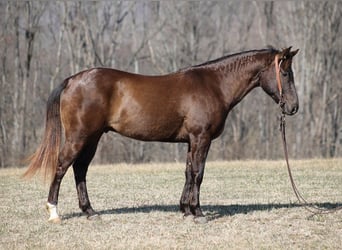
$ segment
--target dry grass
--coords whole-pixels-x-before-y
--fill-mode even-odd
[[[178,211],[178,204],[184,181],[184,164],[161,164],[98,166],[92,166],[88,174],[89,192],[93,206],[101,215],[101,220],[89,221],[79,213],[77,200],[71,171],[66,176],[61,187],[59,209],[64,221],[60,226],[47,223],[47,215],[44,208],[48,190],[39,180],[23,181],[18,177],[23,173],[22,169],[0,169],[0,249],[189,249],[339,249],[342,244],[342,211],[333,214],[312,216],[297,204],[289,183],[284,163],[275,161],[245,161],[243,162],[212,162],[207,165],[201,196],[202,206],[209,219],[208,224],[200,225],[184,219]],[[331,160],[292,161],[294,175],[300,189],[310,201],[325,207],[342,203],[342,158]]]

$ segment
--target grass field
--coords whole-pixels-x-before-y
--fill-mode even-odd
[[[190,220],[184,220],[177,208],[184,182],[184,164],[160,164],[93,166],[89,169],[88,178],[89,194],[94,208],[101,214],[101,220],[89,221],[80,212],[71,168],[63,181],[60,192],[59,211],[63,219],[62,224],[56,225],[47,223],[48,217],[44,208],[49,187],[36,178],[29,182],[20,179],[23,169],[0,169],[0,249],[340,249],[342,245],[342,211],[332,214],[311,216],[309,212],[299,206],[291,189],[284,162],[280,161],[244,161],[242,162],[212,162],[207,164],[201,191],[201,202],[203,209],[209,220],[208,224],[196,224]],[[309,201],[323,207],[342,205],[342,159],[314,160],[292,161],[294,176],[300,190]]]

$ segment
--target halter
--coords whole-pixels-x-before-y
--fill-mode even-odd
[[[283,60],[281,57],[280,59],[278,53],[275,57],[275,66],[276,76],[278,89],[280,96],[280,98],[279,103],[281,107],[283,104],[282,85],[281,78],[280,79],[280,74],[281,68],[280,68],[283,61]]]

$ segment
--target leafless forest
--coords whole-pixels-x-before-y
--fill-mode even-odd
[[[287,130],[291,157],[299,158],[322,157],[342,157],[342,82],[341,74],[342,52],[342,1],[294,1],[265,2],[253,1],[214,2],[164,1],[126,1],[121,2],[111,1],[90,2],[0,1],[0,76],[0,167],[18,165],[23,158],[33,152],[40,142],[45,122],[45,106],[50,91],[67,77],[84,69],[92,67],[110,67],[143,74],[163,74],[239,51],[264,48],[268,45],[280,48],[290,45],[301,50],[295,58],[293,66],[301,110],[293,117],[287,118]],[[282,151],[277,118],[280,109],[261,89],[255,89],[228,116],[224,133],[213,143],[208,159],[274,159],[282,156]],[[103,135],[95,159],[96,163],[168,161],[180,161],[185,158],[186,146],[181,144],[146,143],[132,140],[113,133]]]

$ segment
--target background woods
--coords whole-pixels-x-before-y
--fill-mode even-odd
[[[320,2],[315,1],[287,2],[179,2],[173,1],[151,2],[111,2],[107,1],[93,2],[42,2],[0,1],[0,8],[0,147],[0,167],[19,164],[21,159],[34,151],[40,141],[44,126],[46,100],[51,90],[65,78],[81,70],[97,66],[114,68],[144,74],[164,74],[228,54],[244,50],[264,48],[268,43],[278,48],[292,45],[300,50],[293,66],[300,103],[300,109],[297,115],[287,119],[287,126],[291,155],[298,158],[321,157],[342,157],[342,151],[342,95],[341,69],[342,55],[342,29],[341,25],[342,3],[338,1]],[[212,145],[209,159],[240,159],[244,158],[271,159],[278,158],[282,154],[277,119],[278,107],[258,88],[245,98],[228,117],[224,133]],[[97,163],[165,161],[176,161],[185,159],[186,146],[179,144],[145,143],[128,139],[113,133],[103,135],[95,159]]]

